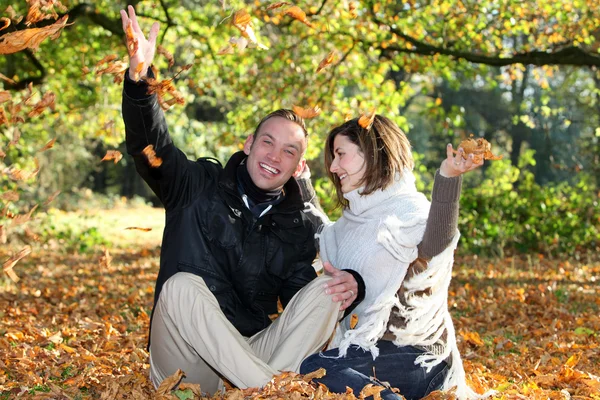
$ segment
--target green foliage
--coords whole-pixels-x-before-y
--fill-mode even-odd
[[[77,224],[69,225],[71,224],[56,225],[51,222],[41,223],[42,229],[40,235],[43,242],[52,240],[57,241],[61,249],[68,252],[76,251],[80,253],[94,252],[103,246],[110,246],[110,241],[101,235],[96,227],[83,228]]]
[[[597,189],[590,184],[590,177],[582,172],[578,177],[575,186],[565,182],[541,186],[535,183],[534,178],[528,167],[534,166],[533,151],[527,151],[521,159],[520,169],[512,166],[505,160],[492,162],[487,170],[485,178],[478,184],[474,182],[465,182],[462,195],[459,228],[462,232],[461,245],[462,251],[469,253],[502,256],[505,251],[524,253],[535,252],[543,254],[572,256],[588,251],[595,253],[600,245],[600,210],[598,203]]]

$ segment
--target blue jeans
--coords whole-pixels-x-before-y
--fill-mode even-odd
[[[399,347],[387,340],[379,340],[378,345],[380,352],[378,357],[374,361],[370,352],[362,349],[358,346],[350,346],[345,357],[341,358],[328,358],[338,356],[338,349],[333,349],[320,353],[311,355],[302,362],[299,373],[305,374],[316,370],[322,367],[326,369],[326,376],[314,380],[325,384],[331,392],[340,393],[345,393],[347,386],[353,389],[355,395],[358,396],[363,387],[370,383],[377,385],[382,385],[378,382],[387,382],[391,387],[399,389],[401,394],[408,400],[417,399],[424,397],[433,391],[441,388],[449,368],[446,362],[442,362],[427,373],[426,369],[414,364],[415,359],[425,352],[412,346]],[[386,389],[380,393],[384,400],[397,400],[401,398],[390,390]],[[369,377],[376,377],[375,381]]]

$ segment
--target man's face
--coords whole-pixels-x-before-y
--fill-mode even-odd
[[[281,188],[291,177],[297,175],[303,170],[305,162],[303,155],[306,149],[306,140],[302,128],[296,123],[281,117],[272,117],[263,123],[258,132],[254,135],[249,136],[244,145],[244,152],[248,155],[247,168],[250,176],[255,185],[261,189],[269,191]]]

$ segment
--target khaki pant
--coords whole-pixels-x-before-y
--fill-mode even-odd
[[[244,338],[223,314],[216,299],[207,287],[201,277],[188,273],[180,272],[169,279],[164,285],[155,309],[151,327],[150,368],[150,379],[156,387],[166,378],[180,369],[186,374],[185,382],[200,383],[202,391],[211,394],[222,388],[221,375],[239,388],[262,387],[282,370],[299,372],[299,367],[304,358],[320,350],[331,335],[339,318],[343,315],[339,310],[340,303],[331,301],[331,296],[324,293],[323,285],[331,278],[322,275],[311,282],[294,296],[280,317],[268,327],[249,338]]]

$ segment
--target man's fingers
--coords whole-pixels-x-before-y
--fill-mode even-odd
[[[132,21],[132,27],[135,32],[141,32],[141,30],[137,20],[137,17],[134,9],[133,6],[130,5],[128,6],[129,16]]]
[[[160,27],[158,22],[154,22],[150,30],[150,32],[148,38],[149,45],[153,48],[155,47],[156,41],[159,31],[159,27]]]
[[[124,10],[120,10],[121,17],[122,21],[123,30],[124,32],[126,31],[129,19],[129,18],[126,11]]]

